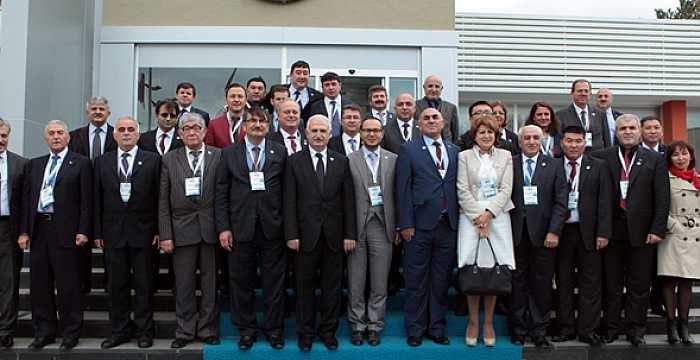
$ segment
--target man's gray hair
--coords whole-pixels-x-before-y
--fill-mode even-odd
[[[9,122],[4,120],[4,119],[0,117],[0,127],[7,127],[10,132],[11,130],[11,126]]]
[[[327,117],[323,115],[319,114],[317,114],[312,116],[307,120],[306,124],[306,128],[308,129],[312,119],[319,119],[324,121],[328,127],[329,131],[333,128],[332,127],[331,120]]]
[[[109,104],[108,100],[104,97],[100,96],[96,97],[93,97],[88,100],[86,104],[86,109],[88,109],[93,105],[99,104],[104,105],[109,109]]]
[[[635,122],[638,128],[641,128],[641,121],[639,117],[637,115],[633,114],[626,113],[617,117],[615,121],[615,129],[619,128],[621,122],[624,121],[624,122],[631,121]]]
[[[184,112],[181,116],[178,121],[178,126],[181,130],[182,129],[185,123],[194,122],[198,124],[202,129],[206,129],[206,124],[202,116],[197,113],[191,112]]]
[[[540,138],[544,136],[542,129],[538,126],[534,125],[525,125],[518,130],[518,138],[521,139],[522,139],[524,131],[524,130],[529,129],[536,130]]]
[[[120,120],[129,120],[133,121],[136,125],[136,128],[137,132],[140,132],[140,125],[136,119],[134,117],[130,116],[122,116],[117,119],[115,123],[115,128],[116,126]]]
[[[68,128],[64,121],[58,120],[54,119],[56,120],[52,120],[48,121],[44,131],[46,131],[50,125],[58,125],[63,127],[66,132],[68,132]]]

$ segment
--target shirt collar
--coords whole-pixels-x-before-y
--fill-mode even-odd
[[[192,107],[191,105],[187,107],[182,107],[178,105],[178,106],[180,110],[181,113],[184,110],[188,111],[186,112],[191,112]]]
[[[7,159],[7,150],[0,152],[0,159]]]
[[[135,159],[136,154],[138,150],[138,146],[134,146],[132,149],[126,152],[122,150],[122,149],[118,147],[117,150],[118,159],[121,159],[122,155],[122,154],[127,153],[130,155],[131,159]]]
[[[582,161],[583,155],[582,155],[577,159],[575,161],[577,164],[578,168],[580,168]],[[568,165],[570,161],[566,156],[563,156],[564,161],[565,165]]]
[[[287,133],[284,129],[280,126],[279,130],[283,137],[283,139],[287,140],[289,136],[295,136],[297,139],[300,138],[300,135],[298,130],[296,130],[294,134]]]
[[[265,138],[263,138],[261,143],[258,145],[256,145],[249,141],[248,137],[247,136],[243,139],[245,139],[246,146],[249,151],[252,151],[255,146],[258,146],[262,152],[265,148]]]
[[[657,143],[653,148],[648,146],[646,143],[642,142],[642,146],[647,149],[652,150],[658,152],[660,145],[660,143]]]
[[[327,149],[329,148],[325,147],[323,151],[319,152],[315,150],[311,147],[309,147],[309,148],[311,155],[312,159],[315,158],[317,153],[320,153],[324,159],[327,157]]]
[[[368,157],[370,153],[371,153],[375,154],[379,159],[380,151],[381,147],[379,145],[376,150],[372,151],[367,148],[363,145],[362,147],[363,153],[366,159]]]
[[[409,119],[405,121],[397,117],[396,116],[397,122],[402,128],[404,123],[409,124],[409,126],[412,126],[413,120],[412,118]]]
[[[92,123],[90,121],[89,126],[89,132],[90,134],[94,134],[95,131],[98,127],[97,127]],[[107,133],[108,125],[106,121],[102,126],[99,127],[105,134]]]
[[[440,143],[443,149],[444,149],[444,143],[442,137],[441,137],[437,139],[433,139],[427,136],[423,135],[424,142],[428,145],[434,145],[432,144],[436,141]]]
[[[66,146],[62,151],[57,154],[55,154],[56,155],[58,155],[59,159],[59,160],[63,160],[67,154],[68,152],[68,146]],[[53,152],[52,154],[51,152],[50,154],[50,158],[54,156]]]
[[[341,96],[339,93],[335,99],[332,99],[324,95],[324,101],[327,106],[329,106],[331,101],[335,101],[336,103],[336,107],[337,109],[339,105],[340,107],[341,101]],[[341,110],[339,109],[338,109],[339,111]]]
[[[523,152],[522,156],[523,164],[526,164],[527,159],[532,159],[536,165],[539,155],[539,153],[538,153],[534,156],[530,158],[531,157],[527,157]]]
[[[160,138],[162,134],[166,134],[168,137],[169,138],[173,138],[175,130],[174,126],[173,128],[172,128],[167,132],[163,132],[161,128],[159,127],[158,126],[156,133],[156,139],[158,139]]]
[[[293,84],[290,84],[289,88],[290,96],[294,96],[296,91],[298,91],[300,92],[300,96],[307,92],[307,87],[300,89],[295,88]]]
[[[355,137],[350,137],[349,135],[344,132],[343,132],[341,136],[342,138],[342,142],[344,143],[348,143],[348,140],[353,139],[359,144],[360,140],[360,136],[359,133],[354,136]]]
[[[587,116],[589,116],[590,115],[588,110],[588,106],[587,104],[585,108],[579,108],[574,102],[573,105],[576,110],[576,112],[579,116],[581,112],[582,111],[586,111]]]

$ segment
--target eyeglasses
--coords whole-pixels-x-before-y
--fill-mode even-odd
[[[480,110],[471,114],[471,116],[482,115],[494,115],[494,113],[492,111],[488,110]]]
[[[184,133],[195,130],[193,131],[200,132],[202,129],[202,127],[198,125],[193,125],[191,126],[183,126],[181,129]]]
[[[122,133],[129,132],[129,133],[136,132],[136,127],[131,127],[131,126],[129,127],[120,127],[116,128],[116,130],[118,133]]]
[[[163,118],[176,118],[177,116],[177,114],[171,113],[160,113],[159,116]]]

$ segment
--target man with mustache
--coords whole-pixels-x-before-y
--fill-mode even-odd
[[[386,126],[387,122],[396,118],[396,114],[388,110],[388,96],[386,88],[381,85],[372,85],[368,90],[368,99],[371,109],[365,116],[365,118],[372,116],[381,121],[383,127]]]

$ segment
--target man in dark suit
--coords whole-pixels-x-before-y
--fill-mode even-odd
[[[178,121],[178,131],[186,147],[168,153],[162,159],[161,168],[158,224],[159,222],[160,248],[166,253],[173,253],[173,261],[175,273],[175,313],[177,324],[175,339],[171,344],[171,348],[182,348],[198,337],[207,344],[214,345],[219,343],[219,314],[216,283],[218,237],[215,229],[214,204],[216,185],[216,169],[220,160],[220,150],[210,146],[205,146],[203,142],[207,129],[200,115],[193,113],[187,113],[182,115]],[[198,280],[196,269],[199,269],[199,285],[201,296],[198,302],[196,295]]]
[[[116,121],[114,135],[119,149],[115,152],[108,152],[96,160],[93,180],[95,220],[94,234],[96,247],[105,249],[105,265],[108,269],[108,291],[112,300],[110,310],[111,335],[100,344],[103,349],[112,348],[131,341],[130,316],[132,269],[135,294],[134,325],[139,348],[147,348],[152,346],[154,333],[153,312],[153,297],[154,285],[152,273],[154,269],[153,263],[155,259],[153,249],[157,244],[157,223],[160,158],[157,154],[138,148],[139,130],[138,122],[130,117],[122,117]]]
[[[586,150],[587,152],[603,149],[612,145],[608,123],[604,113],[597,110],[589,105],[592,89],[591,83],[585,79],[577,79],[572,83],[570,95],[572,99],[572,103],[567,107],[556,112],[556,116],[560,121],[562,128],[570,126],[580,126],[586,129]]]
[[[77,345],[81,330],[83,317],[83,303],[80,282],[82,270],[81,249],[87,243],[92,231],[92,172],[90,160],[68,149],[70,138],[66,125],[61,120],[52,120],[45,126],[44,137],[51,154],[31,159],[26,168],[23,199],[23,211],[18,242],[21,248],[31,250],[30,284],[34,338],[28,348],[32,350],[38,350],[55,341],[57,323],[56,314],[59,310],[63,339],[60,349],[65,351],[73,349]]]
[[[362,120],[362,110],[357,104],[348,104],[343,106],[341,116],[342,134],[336,137],[332,137],[328,144],[328,148],[345,156],[348,156],[355,151],[359,150],[361,145],[361,139],[359,131]]]
[[[568,214],[559,243],[556,275],[557,293],[557,312],[558,334],[552,337],[552,341],[559,342],[575,339],[577,334],[580,341],[593,345],[600,345],[600,340],[595,332],[600,320],[602,289],[602,251],[607,245],[612,234],[612,184],[604,162],[585,154],[585,129],[578,127],[568,127],[564,129],[561,144],[564,155],[564,165],[569,192],[567,204]],[[574,289],[578,283],[578,304],[574,302]],[[578,319],[574,314],[578,309]]]
[[[406,286],[405,319],[408,345],[413,347],[421,345],[423,335],[441,345],[449,345],[449,340],[446,336],[446,318],[448,281],[456,251],[456,243],[458,212],[456,182],[457,176],[458,148],[441,136],[445,123],[440,112],[433,108],[426,108],[420,116],[419,126],[422,135],[401,146],[396,163],[396,187],[397,206],[399,214],[397,226],[404,241],[403,272]]]
[[[611,178],[615,184],[613,214],[613,234],[609,245],[603,252],[604,274],[604,296],[603,341],[607,343],[615,340],[624,329],[621,320],[621,312],[623,305],[623,287],[627,290],[624,303],[627,338],[634,346],[645,344],[646,319],[654,254],[654,245],[665,237],[670,204],[670,189],[668,173],[663,157],[652,151],[640,146],[640,119],[634,114],[623,114],[616,119],[616,132],[619,145],[592,154],[604,160]]]
[[[611,90],[606,88],[600,88],[596,94],[596,104],[598,111],[604,113],[603,119],[604,118],[612,145],[617,145],[615,130],[615,120],[618,116],[622,115],[622,112],[618,111],[612,107],[613,101],[613,95]]]
[[[246,105],[246,109],[249,110],[253,107],[259,107],[264,110],[267,106],[264,102],[265,98],[267,94],[266,84],[263,78],[259,76],[251,78],[246,82],[246,97],[247,101]]]
[[[323,96],[309,102],[308,106],[302,110],[302,117],[305,121],[315,114],[320,114],[330,119],[332,126],[331,136],[335,137],[340,135],[342,131],[341,126],[341,110],[348,102],[343,101],[341,96],[342,84],[340,76],[333,72],[326,72],[321,78]]]
[[[138,145],[139,149],[151,152],[157,153],[162,156],[171,150],[184,146],[176,130],[177,116],[177,103],[167,100],[162,100],[157,102],[155,109],[158,125],[156,129],[143,133],[138,139]]]
[[[366,114],[364,118],[371,116],[382,121],[382,126],[386,126],[387,122],[396,118],[396,114],[388,110],[388,100],[389,102],[387,91],[385,87],[381,85],[372,85],[368,90],[368,99],[370,107],[370,111]]]
[[[445,123],[445,126],[442,131],[442,137],[453,143],[457,141],[459,134],[459,122],[458,113],[456,105],[448,101],[441,99],[443,84],[441,79],[435,75],[429,75],[423,83],[424,97],[416,102],[416,111],[415,120],[418,120],[423,110],[429,107],[436,109],[441,113]]]
[[[306,131],[309,147],[289,157],[286,166],[285,174],[284,197],[285,234],[288,248],[297,251],[295,268],[296,272],[296,311],[298,331],[298,345],[301,351],[306,352],[311,350],[312,342],[315,332],[329,350],[337,350],[338,342],[336,336],[341,304],[341,292],[343,252],[351,251],[356,246],[356,227],[353,183],[347,158],[327,147],[331,129],[330,119],[321,115],[315,115],[308,120]],[[315,296],[315,276],[320,269],[321,298],[319,303],[321,319],[317,332],[314,328],[316,315]]]
[[[308,63],[302,60],[298,60],[291,65],[289,76],[290,84],[287,85],[291,99],[298,103],[301,113],[304,114],[308,105],[315,100],[323,97],[322,93],[308,86],[310,74],[310,67]]]
[[[22,258],[23,254],[17,243],[22,212],[22,201],[25,171],[26,159],[8,150],[11,127],[9,123],[0,118],[0,347],[9,348],[13,346],[13,337],[17,320],[17,311],[19,291],[19,278],[22,265]]]
[[[231,321],[238,328],[240,335],[238,346],[241,351],[248,351],[256,341],[258,327],[262,330],[273,349],[282,349],[284,345],[283,329],[285,310],[285,294],[286,248],[283,233],[282,196],[283,178],[287,156],[283,144],[266,140],[269,123],[262,109],[252,109],[247,115],[245,140],[223,150],[217,173],[216,198],[216,226],[221,246],[229,252],[229,266],[231,297]],[[255,307],[255,281],[259,266],[265,307],[263,323],[258,326]]]
[[[214,118],[208,126],[206,135],[204,141],[207,145],[222,149],[236,142],[242,141],[245,135],[245,129],[242,125],[244,121],[247,101],[246,94],[246,90],[241,84],[235,83],[230,83],[225,89],[226,112],[220,116]]]
[[[109,108],[109,104],[107,99],[103,97],[93,97],[87,103],[87,116],[89,123],[88,125],[74,130],[70,132],[70,137],[69,150],[87,157],[94,163],[95,159],[106,152],[115,151],[117,146],[113,136],[113,127],[107,122],[111,113]],[[88,245],[80,248],[81,254],[80,262],[82,267],[81,276],[81,283],[82,291],[86,293],[91,289],[90,283],[92,270],[92,243],[88,243]]]
[[[206,125],[208,126],[210,120],[210,116],[206,111],[197,108],[192,105],[196,98],[196,90],[195,86],[191,83],[187,82],[183,82],[178,84],[176,88],[176,101],[178,105],[178,117],[187,112],[191,112],[199,114],[204,120]]]
[[[270,122],[269,132],[272,133],[279,131],[279,106],[285,101],[290,99],[289,91],[287,86],[279,84],[272,86],[267,94],[265,102],[266,106],[265,108],[267,112],[268,118]]]
[[[539,127],[532,125],[521,127],[519,134],[520,146],[522,153],[513,157],[513,189],[511,198],[515,206],[511,213],[516,268],[513,272],[511,302],[511,342],[523,344],[528,334],[537,347],[552,347],[551,343],[545,337],[552,305],[552,280],[555,272],[556,250],[566,217],[567,201],[567,187],[562,163],[540,153],[540,141],[543,134]]]
[[[284,145],[287,153],[290,156],[301,151],[308,146],[304,132],[300,128],[300,112],[298,103],[289,99],[279,105],[279,131],[268,133],[267,138],[271,141],[277,142]]]
[[[416,124],[418,122],[414,120],[414,114],[416,110],[415,101],[412,95],[408,93],[401,93],[395,98],[394,107],[396,114],[396,118],[392,120],[388,120],[384,129],[384,137],[382,147],[397,155],[401,145],[411,140],[420,136],[420,131]],[[392,264],[392,274],[394,270],[394,266]],[[394,259],[398,258],[395,255]],[[390,285],[391,288],[391,280]]]

